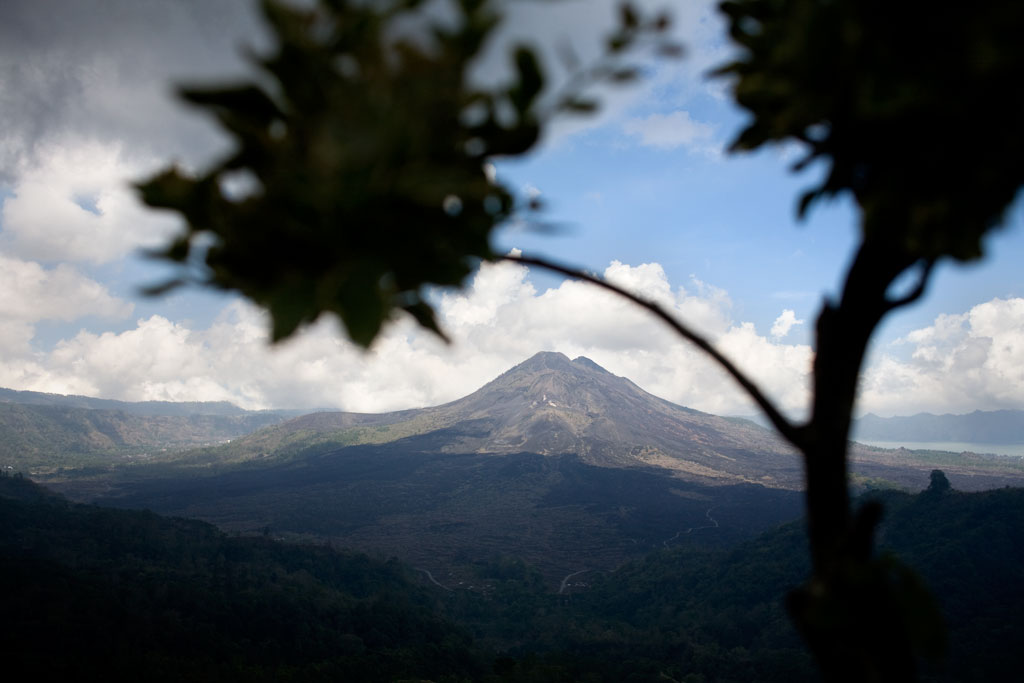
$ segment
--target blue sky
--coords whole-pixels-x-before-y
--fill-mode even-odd
[[[820,167],[793,174],[789,168],[800,152],[796,145],[751,153],[729,153],[726,147],[745,122],[745,114],[729,99],[712,95],[717,89],[712,78],[701,79],[709,88],[695,93],[678,107],[657,98],[639,98],[621,119],[546,146],[542,153],[500,166],[510,179],[544,190],[552,221],[566,224],[562,235],[531,235],[509,229],[500,242],[590,266],[617,259],[632,263],[658,261],[673,282],[683,282],[691,275],[728,289],[735,299],[738,314],[762,328],[770,326],[782,306],[793,308],[800,318],[811,320],[819,309],[823,295],[837,292],[859,236],[857,206],[846,196],[820,201],[802,221],[797,219],[795,209],[800,193],[816,182]],[[988,238],[986,259],[968,264],[946,261],[940,265],[926,296],[919,304],[888,319],[877,341],[885,344],[931,322],[939,314],[965,310],[993,296],[1008,298],[1024,295],[1019,263],[1024,262],[1024,209],[1019,202],[1010,210],[1004,228]],[[712,133],[695,144],[644,144],[624,130],[629,122],[683,111]],[[811,331],[805,327],[801,339],[809,343]]]
[[[249,3],[69,0],[56,5],[17,0],[0,5],[0,108],[6,118],[0,152],[0,285],[7,291],[0,309],[0,386],[134,400],[230,400],[246,407],[325,407],[372,411],[436,404],[462,396],[538,350],[583,354],[668,400],[717,413],[748,414],[753,410],[720,372],[645,316],[587,287],[509,265],[483,268],[461,292],[437,292],[441,316],[456,343],[448,348],[407,321],[398,320],[368,354],[350,346],[330,319],[319,322],[294,341],[270,350],[263,314],[231,296],[192,290],[157,299],[140,298],[139,287],[162,279],[160,267],[137,256],[140,248],[157,244],[178,227],[171,217],[142,210],[128,184],[173,161],[198,169],[227,148],[210,123],[178,106],[168,94],[174,81],[223,81],[246,71],[237,47],[267,42]],[[541,146],[526,158],[494,160],[499,178],[524,195],[539,192],[546,205],[544,219],[560,227],[553,235],[507,226],[495,238],[502,251],[514,248],[599,272],[659,301],[704,331],[795,415],[806,405],[813,323],[823,296],[836,291],[857,236],[856,212],[845,197],[819,204],[804,222],[795,221],[795,202],[818,169],[795,175],[787,170],[800,151],[794,147],[734,156],[723,151],[745,119],[728,98],[727,86],[703,75],[729,55],[712,2],[669,3],[688,56],[679,62],[647,61],[648,73],[637,87],[599,93],[605,105],[600,116],[556,123]],[[864,380],[860,410],[891,414],[1024,407],[1023,210],[1018,202],[981,265],[941,265],[923,302],[888,319],[879,332]],[[527,39],[548,53],[555,42],[570,40],[584,58],[594,54],[615,6],[605,0],[569,1],[550,7],[512,0],[504,42]],[[501,80],[501,39],[479,69],[479,79]]]

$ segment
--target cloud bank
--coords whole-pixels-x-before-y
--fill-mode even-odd
[[[0,209],[0,225],[3,229],[0,243],[7,253],[47,262],[63,261],[102,264],[122,258],[144,247],[154,247],[162,243],[176,230],[180,220],[167,213],[148,210],[139,203],[131,184],[152,172],[160,163],[154,159],[144,160],[126,158],[118,144],[102,144],[86,141],[75,141],[64,144],[49,143],[38,151],[32,163],[26,165]]]
[[[103,144],[118,142],[129,148],[194,162],[224,152],[224,141],[208,122],[176,102],[174,87],[184,81],[231,80],[248,69],[240,48],[266,45],[266,36],[253,2],[207,2],[203,0],[83,0],[58,4],[28,0],[6,0],[0,4],[0,111],[4,111],[4,134],[0,138],[0,186],[16,178],[23,163],[34,163],[41,150],[57,142],[89,140]]]
[[[437,404],[461,397],[539,350],[558,350],[571,356],[584,355],[666,399],[715,413],[749,412],[746,402],[723,373],[651,317],[628,302],[586,284],[568,281],[539,293],[529,280],[527,268],[508,263],[483,266],[465,291],[439,295],[440,321],[455,341],[450,348],[408,320],[398,320],[368,353],[346,342],[332,319],[318,322],[298,338],[272,348],[267,345],[266,321],[261,312],[242,302],[231,303],[208,329],[199,329],[155,315],[138,321],[133,330],[98,334],[83,330],[45,352],[29,348],[22,333],[21,344],[7,343],[0,364],[0,385],[32,390],[93,395],[130,400],[228,400],[250,408],[285,407],[324,407],[373,412]],[[786,407],[797,411],[806,399],[806,382],[811,353],[807,346],[783,345],[758,333],[751,324],[732,322],[728,293],[694,279],[685,287],[672,287],[660,264],[627,265],[615,261],[604,271],[607,278],[662,304],[715,340],[719,347],[746,368]],[[109,314],[125,315],[125,306],[96,292],[92,309]]]
[[[455,341],[449,347],[405,318],[395,321],[368,353],[346,342],[334,319],[323,319],[296,338],[272,348],[267,342],[267,321],[261,312],[241,301],[230,303],[210,326],[201,328],[155,315],[138,320],[131,330],[98,334],[85,329],[44,351],[32,345],[33,325],[44,319],[75,319],[82,315],[129,316],[132,307],[64,265],[49,271],[37,265],[8,259],[0,262],[0,284],[34,306],[16,305],[10,296],[0,313],[0,386],[61,393],[76,393],[128,400],[229,400],[247,408],[300,407],[375,412],[439,404],[466,395],[539,350],[551,350],[589,357],[612,372],[630,378],[646,390],[676,403],[718,414],[753,414],[753,406],[717,366],[635,305],[585,283],[570,281],[538,292],[524,267],[509,263],[483,266],[464,291],[442,293],[437,299],[441,323]],[[895,346],[875,355],[863,378],[859,409],[888,415],[921,412],[959,412],[1024,406],[1024,299],[994,299],[960,314],[939,316],[932,325],[910,333]],[[785,309],[766,335],[749,322],[735,321],[727,292],[693,278],[684,286],[672,285],[659,263],[631,265],[613,261],[604,271],[606,278],[658,302],[708,337],[789,412],[798,417],[806,406],[813,352],[810,346],[784,343],[782,337],[797,320]]]
[[[914,412],[951,413],[966,413],[974,410],[1017,409],[1024,407],[1024,298],[994,299],[975,306],[965,313],[940,315],[930,326],[916,330],[897,341],[874,361],[862,381],[861,404],[863,410],[886,415]],[[902,361],[895,353],[906,348],[910,357]],[[905,406],[915,406],[912,412]]]

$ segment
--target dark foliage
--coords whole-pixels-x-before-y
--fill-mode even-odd
[[[536,144],[544,120],[554,111],[590,113],[597,105],[570,88],[543,111],[539,102],[545,79],[532,49],[514,45],[509,56],[515,75],[507,85],[483,88],[469,82],[470,65],[497,27],[499,18],[487,0],[461,0],[451,3],[456,16],[443,25],[432,20],[420,0],[324,0],[302,8],[274,0],[262,0],[263,13],[277,44],[271,54],[252,58],[260,73],[254,80],[225,87],[182,89],[182,98],[214,116],[235,142],[234,153],[195,178],[172,167],[138,186],[149,206],[176,211],[185,218],[188,230],[156,255],[183,266],[180,278],[154,288],[157,293],[190,281],[237,291],[269,311],[275,342],[325,313],[337,314],[352,341],[367,347],[397,310],[410,314],[422,325],[440,334],[425,287],[460,285],[480,261],[497,258],[490,245],[491,231],[518,208],[510,191],[487,173],[486,159],[524,154]],[[621,28],[609,39],[609,59],[577,74],[576,87],[596,79],[617,83],[633,80],[637,72],[615,58],[641,36],[663,33],[669,24],[666,16],[643,21],[634,10],[625,10]],[[658,43],[662,53],[672,53],[674,45]]]
[[[536,570],[517,558],[501,555],[475,564],[476,577],[494,587],[490,591],[444,590],[414,585],[409,568],[321,547],[288,545],[263,538],[229,538],[208,524],[138,512],[74,505],[20,477],[0,476],[0,577],[6,593],[0,607],[3,630],[0,651],[7,680],[30,680],[58,676],[87,680],[376,680],[608,682],[631,681],[814,681],[818,676],[785,612],[780,595],[809,571],[804,525],[788,524],[731,550],[710,551],[688,546],[655,553],[610,573],[584,575],[587,587],[553,595]],[[911,495],[887,490],[870,494],[889,511],[879,530],[882,557],[897,551],[935,587],[950,636],[947,658],[924,669],[928,681],[986,681],[1015,679],[1024,643],[1024,489],[1009,489],[970,494],[949,490]]]
[[[982,239],[998,225],[1024,180],[1020,162],[1024,147],[1024,97],[1015,85],[1024,64],[1019,36],[1024,27],[1024,10],[1019,3],[985,0],[960,9],[917,1],[892,4],[873,0],[730,0],[722,4],[740,57],[717,71],[733,79],[735,100],[754,117],[734,143],[734,149],[751,150],[773,142],[796,141],[809,151],[797,169],[818,161],[826,166],[825,180],[802,196],[800,214],[816,199],[849,192],[861,208],[861,239],[837,299],[827,299],[817,320],[812,409],[806,425],[794,425],[767,408],[774,425],[805,455],[812,576],[801,590],[790,595],[789,609],[829,681],[904,681],[916,678],[915,656],[936,651],[935,610],[911,572],[891,558],[872,558],[873,531],[881,512],[877,505],[851,510],[846,490],[848,436],[861,367],[872,333],[886,315],[921,298],[938,259],[974,260],[982,254]],[[905,292],[892,292],[900,276],[916,273],[916,284]]]
[[[731,23],[731,37],[745,50],[740,59],[720,71],[737,77],[735,99],[755,117],[733,144],[742,150],[788,139],[802,141],[809,153],[797,165],[798,169],[820,159],[829,166],[823,182],[803,196],[801,212],[816,198],[850,191],[863,209],[862,229],[866,240],[881,240],[894,249],[929,259],[947,256],[966,261],[982,254],[981,238],[998,223],[1024,180],[1019,160],[1024,156],[1024,94],[1017,85],[1024,67],[1020,38],[1024,25],[1024,8],[1019,2],[984,0],[962,7],[915,0],[896,3],[872,0],[730,0],[721,4]]]
[[[519,642],[497,666],[514,680],[595,681],[649,680],[706,681],[815,681],[821,678],[786,613],[781,596],[809,571],[805,524],[793,522],[729,551],[702,551],[690,547],[658,552],[609,574],[592,576],[588,590],[561,596],[540,596],[529,590],[527,580],[509,581],[505,598],[494,595],[475,600],[465,594],[448,601],[450,613],[473,630],[477,639],[504,638]],[[880,527],[880,563],[897,553],[935,589],[949,638],[945,657],[919,663],[922,678],[931,682],[1014,680],[1021,665],[1024,625],[1019,617],[1024,602],[1024,489],[1006,489],[970,494],[950,490],[940,495],[877,492],[869,500],[884,503],[888,512]]]
[[[22,479],[0,477],[0,580],[6,591],[0,609],[3,631],[0,652],[7,680],[73,679],[78,680],[226,681],[335,680],[385,681],[434,675],[439,681],[475,678],[482,671],[463,632],[436,616],[430,595],[410,584],[410,571],[396,562],[383,562],[322,547],[287,546],[262,538],[229,538],[208,524],[138,512],[68,504]]]
[[[542,83],[534,56],[525,50],[515,54],[518,79],[504,92],[490,93],[469,88],[463,78],[469,62],[496,25],[496,17],[477,0],[465,0],[456,5],[460,15],[453,30],[433,26],[425,42],[386,37],[398,18],[412,14],[418,2],[325,2],[310,10],[270,1],[263,3],[264,14],[278,42],[274,54],[255,60],[270,88],[256,81],[227,88],[182,90],[184,99],[216,116],[238,144],[234,154],[196,179],[172,168],[140,186],[147,204],[182,212],[189,230],[160,255],[187,264],[199,235],[214,238],[204,257],[211,285],[237,290],[271,311],[274,340],[283,339],[324,312],[337,313],[352,340],[369,345],[393,309],[403,309],[436,331],[432,309],[421,294],[424,285],[459,285],[479,259],[490,258],[489,231],[513,209],[510,193],[488,180],[483,163],[488,155],[520,153],[530,148],[539,134],[531,110]],[[243,194],[231,194],[231,177],[250,183]],[[498,107],[508,107],[509,121],[499,124]],[[479,112],[470,122],[466,112],[472,106]]]

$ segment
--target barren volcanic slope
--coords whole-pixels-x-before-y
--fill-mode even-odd
[[[798,457],[774,433],[745,420],[724,418],[677,406],[647,393],[626,378],[613,375],[585,357],[570,360],[562,353],[539,353],[462,399],[437,407],[376,415],[321,413],[301,417],[237,441],[212,459],[235,461],[295,453],[313,444],[333,442],[340,446],[387,443],[413,436],[436,435],[428,444],[420,440],[417,448],[440,453],[534,453],[544,455],[576,454],[586,464],[614,467],[655,466],[673,471],[685,479],[706,483],[760,483],[771,487],[799,488],[801,479]]]
[[[799,460],[772,433],[745,420],[722,418],[677,406],[648,394],[628,380],[611,374],[584,357],[571,360],[559,353],[539,353],[466,397],[438,407],[377,415],[322,413],[301,417],[221,446],[183,454],[176,460],[118,468],[101,477],[54,482],[55,487],[76,499],[205,519],[233,532],[265,531],[288,537],[327,539],[342,545],[405,559],[449,582],[472,580],[473,564],[503,555],[519,556],[541,569],[553,586],[580,569],[609,570],[649,550],[683,544],[728,545],[798,515],[801,507]],[[870,476],[888,479],[902,471],[926,486],[929,474],[895,463],[871,463]]]
[[[561,353],[538,353],[468,396],[442,406],[382,414],[320,413],[304,416],[267,429],[223,447],[188,456],[194,463],[223,463],[261,459],[286,460],[313,446],[387,444],[417,436],[416,450],[433,453],[575,455],[585,464],[614,468],[655,466],[671,472],[678,478],[703,484],[756,483],[771,487],[794,489],[803,487],[799,456],[773,432],[744,419],[719,417],[679,406],[647,393],[626,378],[615,376],[584,356],[571,360]],[[886,450],[855,445],[850,453],[855,475],[917,489],[927,485],[929,470],[939,466],[954,476],[957,489],[973,490],[1020,483],[1024,477],[1024,464],[1018,459],[985,458]]]
[[[586,463],[602,466],[654,465],[670,469],[690,478],[714,482],[756,482],[768,485],[799,485],[798,459],[771,432],[746,421],[726,419],[678,406],[645,392],[626,378],[615,376],[583,356],[571,361],[561,353],[542,353],[513,368],[468,397],[442,407],[465,425],[479,424],[479,435],[467,434],[460,442],[447,447],[456,450],[472,449],[478,452],[531,452],[544,454],[575,453]]]
[[[231,531],[252,532],[263,528],[287,537],[329,539],[336,544],[405,559],[450,581],[473,581],[469,566],[501,555],[519,557],[539,568],[555,587],[566,575],[583,569],[607,571],[652,549],[682,544],[728,545],[800,514],[800,493],[761,485],[794,488],[799,484],[798,461],[763,429],[743,420],[729,420],[682,408],[657,398],[581,357],[573,361],[561,354],[545,353],[534,356],[463,399],[438,407],[379,415],[323,413],[301,417],[222,446],[184,454],[174,461],[119,469],[100,479],[54,482],[55,487],[76,499],[204,519]]]

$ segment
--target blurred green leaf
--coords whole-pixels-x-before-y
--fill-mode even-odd
[[[625,67],[611,71],[610,78],[613,82],[618,82],[623,83],[635,81],[639,77],[641,73],[639,69],[635,67]]]
[[[560,108],[570,112],[587,114],[595,112],[599,106],[596,100],[576,96],[572,96],[564,99],[560,104]]]
[[[466,69],[497,24],[497,17],[480,0],[460,0],[459,19],[406,38],[392,28],[422,3],[322,0],[309,8],[268,0],[261,5],[276,42],[273,51],[253,60],[262,73],[250,82],[182,90],[183,99],[213,116],[234,141],[233,152],[195,178],[171,168],[138,185],[144,202],[182,214],[187,226],[158,256],[194,269],[191,258],[202,258],[211,285],[239,292],[270,311],[274,341],[286,338],[327,311],[338,316],[352,340],[367,347],[394,313],[404,310],[429,329],[440,332],[424,291],[427,286],[459,286],[480,260],[494,257],[489,240],[494,227],[509,216],[515,204],[508,189],[488,179],[483,163],[485,156],[522,153],[535,145],[539,130],[533,108],[545,81],[532,51],[519,46],[513,56],[518,79],[510,86],[482,92],[466,83]],[[226,196],[222,187],[238,171],[252,178],[259,190],[240,198]],[[473,104],[483,104],[485,116],[467,122],[464,113]],[[498,118],[496,111],[510,104],[515,116]],[[213,245],[203,250],[190,249],[198,237]],[[459,211],[452,211],[451,196],[459,198]]]
[[[801,215],[817,199],[849,191],[862,208],[864,238],[882,241],[915,257],[931,259],[944,256],[966,261],[982,255],[982,236],[1001,222],[1002,215],[1024,180],[1024,126],[1024,91],[1018,86],[1024,65],[1020,36],[1024,33],[1024,3],[987,0],[954,6],[916,0],[896,3],[873,0],[731,0],[720,5],[729,20],[730,33],[742,50],[735,60],[716,72],[732,79],[736,101],[754,116],[733,143],[733,149],[746,150],[789,139],[801,142],[808,154],[803,163],[820,159],[827,163],[827,174],[800,202]]]
[[[179,278],[175,278],[156,285],[145,287],[141,290],[142,294],[146,296],[160,296],[165,294],[186,284],[185,280]]]
[[[636,11],[630,3],[625,2],[620,5],[620,19],[621,23],[625,28],[634,29],[638,27],[639,23],[639,18]]]

